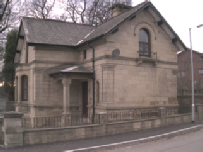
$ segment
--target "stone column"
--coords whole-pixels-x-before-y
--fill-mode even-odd
[[[62,80],[63,88],[63,114],[66,114],[64,115],[69,114],[70,114],[70,91],[71,79],[65,78]]]
[[[114,102],[114,72],[115,64],[103,64],[102,67],[102,80],[103,78],[102,82],[103,80],[102,89],[102,101],[105,102]]]
[[[23,146],[23,134],[22,121],[23,113],[13,112],[7,112],[3,114],[4,116],[4,127],[3,125],[2,130],[4,134],[4,144],[5,148],[10,148],[19,146]]]
[[[166,108],[164,107],[160,107],[159,110],[159,114],[160,118],[166,117],[167,116],[166,112]]]
[[[100,124],[105,125],[107,122],[107,112],[100,112],[98,113],[99,117],[99,122]]]

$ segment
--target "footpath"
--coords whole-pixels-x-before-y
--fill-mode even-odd
[[[72,141],[60,142],[49,144],[43,144],[31,146],[26,146],[17,148],[9,149],[0,149],[0,152],[81,152],[100,151],[104,151],[107,149],[112,149],[141,143],[146,142],[148,142],[156,140],[160,140],[164,138],[172,138],[172,137],[197,131],[201,131],[202,128],[203,130],[203,123],[191,123],[187,124],[182,124],[163,127],[150,129],[127,133],[110,136],[101,137],[88,139]]]

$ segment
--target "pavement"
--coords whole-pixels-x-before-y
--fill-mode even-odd
[[[203,129],[203,124],[201,123],[189,123],[187,124],[182,124],[163,127],[144,130],[142,130],[134,132],[126,133],[110,136],[101,137],[88,139],[79,140],[71,141],[60,142],[48,144],[43,144],[30,146],[26,146],[10,149],[0,149],[0,152],[76,152],[89,151],[87,152],[94,151],[105,151],[108,149],[122,147],[150,141],[154,140],[158,140],[164,138],[170,138],[178,135],[196,131]]]
[[[105,152],[203,152],[203,130],[202,130],[190,133],[188,133],[180,136],[176,136],[173,138],[166,139],[168,138],[151,142],[134,145],[126,146],[121,148],[117,148],[109,150],[105,150]]]

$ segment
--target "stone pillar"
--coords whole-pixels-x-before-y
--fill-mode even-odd
[[[98,113],[99,117],[99,123],[105,125],[107,122],[107,112],[100,112]]]
[[[63,88],[63,115],[61,125],[64,126],[69,126],[71,125],[71,121],[70,108],[70,91],[71,79],[65,78],[62,80]]]
[[[65,78],[62,80],[63,88],[63,114],[66,114],[64,115],[69,114],[70,114],[70,91],[71,79]]]
[[[4,144],[5,148],[10,148],[19,146],[23,146],[23,134],[22,121],[23,113],[13,112],[6,112],[2,115],[4,115],[4,127],[3,125],[2,130],[4,134]]]
[[[102,67],[102,80],[103,78],[102,82],[103,80],[102,89],[102,101],[105,102],[114,102],[114,72],[115,64],[103,64]]]
[[[159,110],[159,114],[160,118],[166,117],[167,116],[166,109],[165,107],[160,107]]]
[[[203,104],[197,104],[199,105],[195,105],[197,106],[197,110],[198,120],[195,120],[201,122],[203,121]]]

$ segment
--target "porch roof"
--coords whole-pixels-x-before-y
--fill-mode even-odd
[[[84,75],[89,74],[89,75],[93,74],[93,71],[90,69],[84,67],[80,65],[68,64],[70,65],[64,64],[66,65],[60,65],[55,67],[49,68],[45,70],[48,75],[52,76],[64,74],[66,75],[67,74],[80,74]]]

